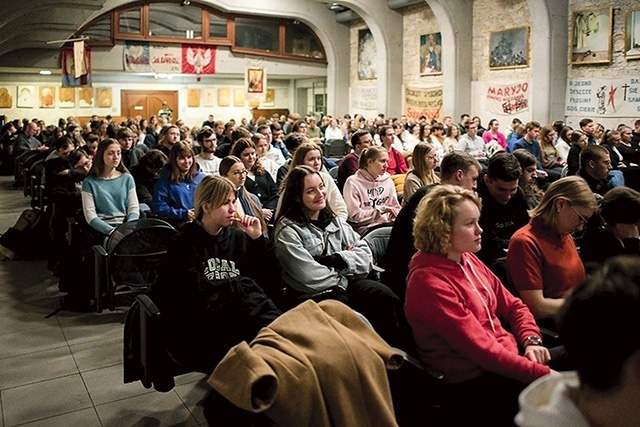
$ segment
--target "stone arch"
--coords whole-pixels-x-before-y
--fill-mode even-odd
[[[528,0],[531,16],[531,61],[530,65],[532,69],[531,78],[531,107],[534,118],[538,121],[546,123],[563,118],[568,67],[568,0]]]
[[[470,114],[471,104],[472,54],[473,7],[471,2],[464,0],[425,0],[433,12],[440,25],[440,31],[442,35],[443,52],[442,56],[443,78],[443,107],[442,116],[449,115],[455,118],[464,113]]]

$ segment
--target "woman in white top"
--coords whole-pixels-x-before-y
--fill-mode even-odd
[[[338,124],[337,118],[331,118],[330,125],[326,128],[325,133],[325,142],[333,139],[344,139],[344,133]]]
[[[447,129],[446,136],[443,143],[444,148],[446,153],[453,152],[455,148],[460,137],[460,130],[458,125],[451,123]]]

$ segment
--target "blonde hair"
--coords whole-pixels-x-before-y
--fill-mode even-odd
[[[582,177],[576,176],[568,176],[560,179],[552,183],[545,192],[539,204],[530,213],[531,218],[539,218],[546,227],[555,229],[558,223],[559,213],[555,206],[555,201],[560,198],[566,199],[571,206],[593,209],[597,208],[597,202],[595,196],[587,183]]]
[[[465,201],[470,201],[481,210],[481,201],[475,193],[457,186],[449,185],[440,185],[433,188],[421,201],[417,209],[413,229],[415,247],[422,252],[446,255],[450,247],[453,224],[457,214],[456,207]]]
[[[236,190],[232,182],[227,178],[216,175],[208,175],[199,183],[194,196],[195,219],[198,221],[202,220],[204,213],[204,204],[211,208],[215,209],[227,202],[229,194],[233,194],[234,198],[236,197]]]

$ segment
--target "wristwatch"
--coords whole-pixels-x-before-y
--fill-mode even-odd
[[[537,345],[541,346],[542,344],[542,340],[540,337],[536,336],[530,336],[525,339],[525,347],[529,345]]]

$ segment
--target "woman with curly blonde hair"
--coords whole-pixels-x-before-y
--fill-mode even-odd
[[[495,275],[473,254],[480,249],[482,230],[479,225],[481,202],[475,193],[457,186],[441,185],[431,190],[419,205],[414,226],[415,247],[420,251],[411,259],[405,303],[405,313],[412,330],[420,361],[426,366],[430,366],[444,373],[444,383],[441,388],[442,406],[451,425],[465,425],[477,416],[493,425],[510,425],[518,409],[517,400],[520,391],[532,381],[551,372],[546,364],[550,359],[549,351],[541,345],[540,332],[531,313],[521,301],[510,294]]]

